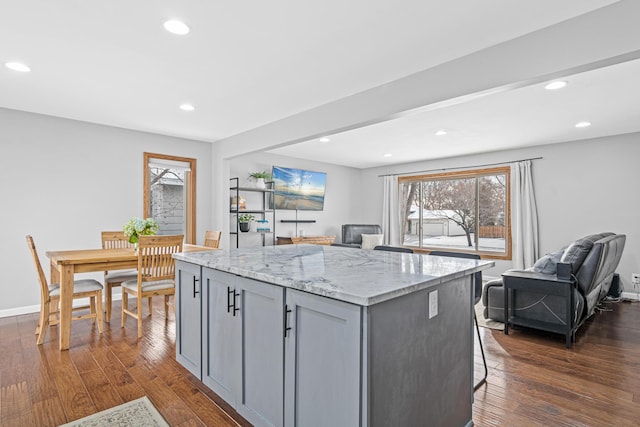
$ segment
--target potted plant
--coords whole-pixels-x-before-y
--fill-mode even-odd
[[[249,178],[255,180],[256,182],[256,188],[260,188],[262,189],[266,188],[265,180],[269,180],[271,178],[271,174],[265,171],[260,171],[262,172],[254,172],[249,174]]]
[[[248,232],[250,229],[250,222],[254,221],[255,217],[251,214],[241,214],[238,216],[238,220],[240,231],[244,232]]]

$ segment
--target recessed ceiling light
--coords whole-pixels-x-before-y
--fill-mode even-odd
[[[31,70],[29,67],[22,63],[16,62],[8,62],[4,64],[6,67],[15,71],[24,72],[30,72]]]
[[[574,126],[577,128],[583,128],[591,126],[591,123],[586,121],[581,121]]]
[[[388,153],[384,154],[384,157],[392,157],[392,154]]]
[[[443,129],[439,130],[433,133],[437,136],[442,136],[447,134],[447,131]]]
[[[190,28],[186,24],[181,21],[177,20],[169,20],[164,23],[164,28],[168,31],[174,34],[179,35],[185,35],[190,32]]]
[[[555,90],[560,89],[566,86],[568,82],[564,81],[558,80],[548,83],[549,84],[545,85],[545,89],[550,90]]]
[[[319,139],[319,141],[325,143],[330,142],[330,139],[327,137],[323,137]]]
[[[194,111],[195,109],[195,107],[193,105],[189,104],[181,104],[179,108],[185,111]]]

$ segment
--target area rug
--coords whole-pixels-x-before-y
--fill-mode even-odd
[[[490,319],[485,319],[483,313],[485,308],[481,299],[474,307],[478,324],[481,327],[498,330],[504,330],[504,323],[500,322]]]
[[[146,396],[136,400],[111,408],[89,416],[60,426],[61,427],[100,427],[107,426],[130,427],[169,427],[169,425]]]

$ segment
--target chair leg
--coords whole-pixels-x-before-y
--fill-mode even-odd
[[[49,324],[50,319],[49,318],[50,313],[49,311],[50,307],[49,303],[45,303],[41,305],[41,309],[39,323],[39,333],[37,337],[37,345],[42,345],[44,341]]]
[[[95,324],[96,318],[97,317],[96,310],[96,305],[95,296],[91,296],[90,299],[90,312],[93,317],[92,318],[92,324]]]
[[[152,298],[150,297],[149,296],[148,301],[149,314],[151,317],[152,313]]]
[[[126,292],[124,288],[123,286],[122,293],[122,304],[121,323],[121,327],[124,328],[126,319],[126,315],[125,310],[128,310],[128,292]]]
[[[57,300],[51,301],[49,309],[49,324],[56,322],[58,320],[59,306],[59,300],[55,299]]]
[[[169,306],[169,295],[165,295],[164,298],[164,304],[165,314],[165,318],[168,318]]]
[[[142,308],[143,304],[142,297],[139,295],[137,298],[137,320],[138,334],[138,338],[142,338]],[[151,301],[151,298],[149,298],[149,301]]]
[[[112,284],[110,283],[105,283],[105,295],[106,317],[106,322],[110,322],[111,313],[112,307]]]
[[[485,355],[483,348],[482,341],[476,315],[474,309],[474,321],[478,338],[480,348],[484,366],[484,375],[482,379],[478,383],[474,385],[474,391],[478,389],[481,385],[485,384],[488,374],[488,370]]]
[[[96,313],[99,332],[99,333],[103,333],[103,317],[102,296],[102,291],[98,291],[96,299],[97,301],[97,308]]]

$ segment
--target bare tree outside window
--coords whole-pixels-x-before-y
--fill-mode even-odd
[[[184,178],[185,172],[180,170],[165,168],[160,168],[149,166],[150,182],[150,214],[158,223],[160,227],[158,234],[168,235],[175,234],[185,234],[185,182]]]
[[[184,234],[186,243],[195,243],[195,211],[196,159],[163,154],[149,153],[144,152],[144,217],[153,217],[159,225],[158,234]]]
[[[510,238],[508,201],[509,167],[433,175],[415,176],[400,180],[402,200],[402,217],[403,245],[426,249],[451,249],[469,252],[487,253],[492,255],[510,257]]]

